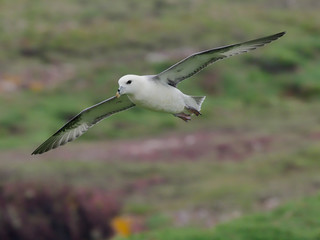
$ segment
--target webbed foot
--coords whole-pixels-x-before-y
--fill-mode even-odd
[[[201,115],[201,113],[195,109],[190,107],[186,107],[186,110],[190,112],[191,114],[195,114],[197,116]]]
[[[188,114],[181,112],[183,113],[178,113],[173,115],[180,118],[184,121],[187,122],[191,120],[191,116]]]

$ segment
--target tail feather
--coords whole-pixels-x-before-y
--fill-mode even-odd
[[[206,97],[207,96],[190,96],[195,102],[197,106],[196,110],[197,109],[199,111],[201,110],[201,106],[204,101]]]

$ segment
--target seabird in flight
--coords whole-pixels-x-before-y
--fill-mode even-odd
[[[180,118],[185,121],[191,120],[191,115],[200,115],[201,106],[206,96],[190,96],[183,93],[177,88],[177,84],[197,73],[209,65],[219,60],[252,50],[265,45],[283,36],[286,32],[281,32],[273,35],[241,43],[211,49],[196,53],[180,61],[157,75],[146,75],[142,76],[136,75],[125,75],[118,80],[119,86],[116,95],[93,106],[85,109],[75,116],[60,129],[36,149],[32,154],[39,154],[43,153],[72,141],[80,136],[97,123],[106,118],[114,114],[131,108],[137,106],[152,110],[170,113]]]

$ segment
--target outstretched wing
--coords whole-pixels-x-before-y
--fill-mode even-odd
[[[117,98],[114,96],[93,106],[88,108],[84,110],[74,117],[68,122],[60,129],[48,139],[37,148],[32,154],[39,154],[43,153],[72,141],[77,138],[83,134],[91,127],[105,118],[110,116],[115,113],[128,109],[135,106],[128,98],[127,96],[123,96],[119,98]]]
[[[249,41],[237,44],[206,50],[192,55],[182,60],[159,74],[154,76],[154,79],[162,81],[172,86],[176,86],[180,82],[185,79],[188,78],[197,73],[210,64],[221,59],[229,57],[255,49],[273,41],[279,38],[285,34],[285,32],[281,32],[273,35]]]

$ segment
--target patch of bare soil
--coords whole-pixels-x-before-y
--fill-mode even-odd
[[[275,151],[294,150],[296,147],[309,142],[319,141],[320,137],[320,133],[304,134],[285,134],[273,135],[250,133],[232,130],[203,131],[186,134],[179,134],[143,139],[122,140],[84,143],[74,142],[44,154],[35,156],[29,156],[33,149],[30,149],[30,153],[23,152],[11,151],[0,153],[0,158],[18,159],[33,158],[69,160],[92,161],[90,160],[107,161],[117,160],[126,161],[197,161],[201,159],[220,161],[240,161],[253,156],[261,154],[267,154]]]

